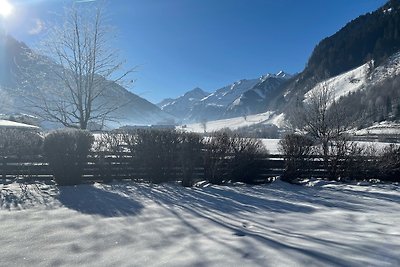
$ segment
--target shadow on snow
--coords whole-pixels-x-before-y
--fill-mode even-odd
[[[78,186],[59,186],[59,192],[58,199],[62,205],[68,208],[84,214],[97,215],[104,217],[116,217],[138,215],[143,208],[143,205],[133,199],[123,196],[119,194],[107,191],[97,188],[93,185],[80,185]]]

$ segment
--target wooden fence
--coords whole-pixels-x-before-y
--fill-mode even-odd
[[[101,181],[115,179],[119,180],[126,179],[141,180],[148,175],[147,170],[137,164],[137,161],[127,154],[101,154],[97,153],[90,155],[84,165],[84,179],[91,181]],[[36,180],[48,180],[53,178],[52,171],[45,157],[41,156],[25,156],[23,157],[9,156],[0,158],[0,176],[4,179],[17,177],[22,178]],[[283,155],[262,155],[256,159],[257,173],[256,181],[260,182],[265,181],[270,177],[278,176],[283,174],[285,170],[285,161]],[[302,174],[314,177],[326,177],[328,172],[322,158],[315,156],[304,160],[307,164],[307,171]],[[205,178],[205,168],[200,164],[194,167],[192,175],[193,180],[201,180]],[[183,177],[183,173],[180,165],[176,163],[176,166],[172,166],[169,171],[180,181]],[[218,168],[225,168],[226,164],[221,164]],[[368,161],[370,158],[366,158],[362,161]]]

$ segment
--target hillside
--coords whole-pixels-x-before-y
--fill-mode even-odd
[[[156,105],[164,111],[182,120],[185,120],[185,116],[191,112],[194,106],[207,96],[210,94],[199,88],[196,88],[187,92],[183,95],[175,99],[166,99]]]
[[[243,79],[218,89],[211,93],[207,93],[199,88],[194,89],[175,99],[166,99],[159,103],[158,105],[162,110],[179,118],[182,123],[191,123],[208,121],[231,118],[239,116],[245,116],[259,113],[267,111],[264,104],[266,100],[275,95],[279,90],[292,76],[282,71],[276,74],[266,74],[257,79]]]
[[[61,68],[50,60],[33,52],[30,48],[23,43],[16,40],[13,37],[1,35],[0,38],[0,50],[3,64],[0,67],[0,94],[1,98],[0,113],[13,114],[25,113],[28,114],[36,114],[35,101],[40,95],[50,99],[56,94],[63,95],[66,89],[53,73],[52,69]],[[158,107],[146,100],[132,93],[116,83],[110,82],[107,89],[107,95],[99,99],[95,104],[99,106],[105,104],[119,106],[117,110],[110,114],[116,121],[108,123],[108,127],[117,127],[128,124],[155,124],[173,120],[173,116],[161,111]]]

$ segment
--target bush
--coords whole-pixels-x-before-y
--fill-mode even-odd
[[[0,156],[16,156],[21,157],[25,155],[40,155],[42,151],[43,139],[37,132],[29,130],[23,129],[0,129]]]
[[[378,173],[377,170],[377,163],[374,157],[376,150],[373,146],[363,146],[356,143],[345,138],[344,139],[332,141],[329,147],[329,156],[325,165],[327,166],[327,175],[329,179],[338,180],[363,180],[369,178],[377,178]]]
[[[222,184],[224,180],[228,179],[228,177],[226,159],[228,158],[230,151],[230,139],[227,133],[214,133],[210,138],[205,141],[204,167],[205,178],[212,184]]]
[[[96,136],[95,141],[92,147],[92,151],[95,152],[94,156],[94,160],[98,169],[99,173],[97,178],[105,182],[109,182],[113,180],[114,177],[116,177],[116,173],[114,170],[116,165],[110,161],[108,157],[111,155],[117,159],[120,159],[124,157],[125,147],[124,136],[122,133],[112,132],[106,132],[100,134]],[[119,167],[123,166],[126,167],[123,163],[117,165]]]
[[[248,138],[242,138],[237,135],[230,136],[224,132],[222,133],[216,133],[205,142],[205,154],[204,158],[205,166],[205,177],[210,183],[217,184],[222,184],[225,180],[238,181],[248,183],[254,183],[258,180],[259,171],[261,167],[260,161],[257,161],[257,156],[267,153],[260,140]]]
[[[296,179],[301,177],[307,174],[309,168],[308,164],[312,153],[313,145],[313,141],[307,137],[302,135],[296,134],[287,134],[283,139],[279,141],[279,150],[283,153],[285,162],[285,169],[284,173],[281,178],[283,181],[292,182]]]
[[[382,180],[397,182],[400,182],[400,146],[393,144],[385,148],[380,158],[380,175]]]
[[[236,135],[231,138],[231,147],[232,157],[229,163],[230,174],[230,178],[234,181],[239,182],[243,182],[249,184],[258,183],[260,176],[260,171],[262,167],[262,163],[259,158],[262,154],[264,157],[267,153],[267,151],[260,140],[252,138],[243,138]]]
[[[176,179],[176,172],[174,169],[177,160],[179,144],[179,134],[173,130],[144,130],[140,129],[140,130],[135,131],[136,143],[131,145],[131,152],[136,160],[138,165],[144,172],[146,174],[143,178],[154,183],[160,183]]]
[[[47,135],[44,141],[44,151],[50,166],[53,171],[56,183],[60,185],[73,185],[81,183],[84,167],[87,161],[87,157],[94,140],[93,135],[86,131],[80,130],[73,130],[69,129],[67,130],[61,130],[55,131]]]
[[[195,168],[200,166],[202,163],[202,150],[204,146],[203,141],[200,135],[193,133],[179,133],[179,147],[178,151],[179,165],[182,175],[182,185],[186,187],[192,186],[196,177],[194,178]]]
[[[97,162],[102,174],[100,179],[107,180],[114,175],[110,172],[111,168],[107,168],[108,161],[104,160],[104,156],[111,153],[117,158],[131,156],[127,161],[124,159],[118,167],[125,175],[132,176],[155,183],[182,180],[183,186],[192,186],[194,181],[196,168],[202,165],[202,154],[203,143],[200,135],[192,133],[179,132],[172,130],[137,129],[129,131],[104,133],[97,138],[94,147],[97,157]]]

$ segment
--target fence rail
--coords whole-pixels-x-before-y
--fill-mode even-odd
[[[92,181],[96,181],[114,179],[125,179],[142,180],[149,176],[150,170],[139,166],[134,158],[128,153],[119,153],[115,154],[103,153],[93,153],[88,156],[87,161],[83,163],[84,169],[84,179]],[[14,156],[0,157],[0,175],[2,179],[19,177],[36,180],[47,180],[53,178],[53,173],[49,165],[47,159],[43,156],[37,155],[35,156],[28,156],[18,157]],[[278,176],[283,174],[285,170],[285,157],[282,155],[262,155],[253,160],[257,168],[257,177],[255,177],[255,181],[261,182],[265,181],[270,177]],[[307,163],[307,170],[306,175],[316,177],[326,177],[328,172],[322,158],[318,156],[312,156],[302,160]],[[197,164],[191,171],[192,178],[200,180],[205,178],[205,167],[201,164]],[[184,178],[184,174],[179,163],[175,163],[174,166],[170,166],[169,173],[176,177],[177,180]],[[225,169],[227,164],[222,164],[218,167],[220,173],[229,172]],[[366,157],[361,160],[366,161],[375,159]]]

